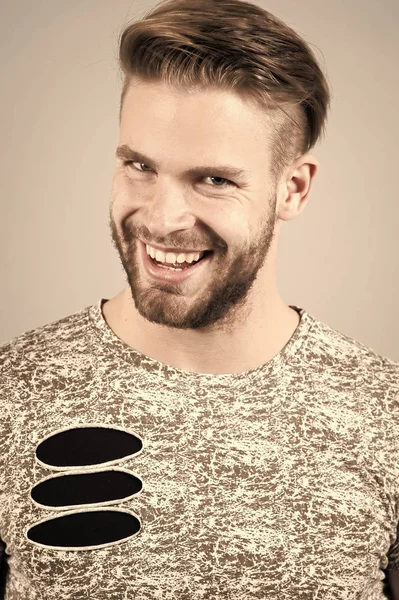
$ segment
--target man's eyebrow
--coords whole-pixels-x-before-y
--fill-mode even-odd
[[[215,175],[216,172],[225,175],[229,178],[244,179],[250,175],[248,171],[236,167],[221,165],[216,165],[212,166],[196,166],[189,169],[183,174],[187,175],[202,175],[209,176]],[[124,160],[139,161],[153,168],[158,168],[156,162],[142,153],[132,149],[129,145],[125,144],[118,147],[116,151],[116,157]]]

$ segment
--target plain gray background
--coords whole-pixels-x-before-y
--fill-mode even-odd
[[[110,238],[108,216],[111,187],[119,135],[118,111],[122,80],[117,61],[119,32],[130,20],[142,17],[156,2],[116,0],[20,0],[0,3],[1,83],[1,205],[0,244],[1,264],[0,345],[24,332],[69,315],[100,299],[114,297],[125,285],[125,277]],[[285,303],[300,306],[332,327],[399,363],[399,268],[399,222],[398,173],[399,113],[398,107],[399,7],[397,0],[302,0],[255,0],[257,4],[283,19],[310,43],[332,88],[332,104],[328,119],[326,138],[311,151],[321,162],[304,215],[285,224],[281,234],[277,267],[278,286]]]

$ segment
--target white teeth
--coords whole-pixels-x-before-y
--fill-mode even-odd
[[[194,261],[198,261],[206,252],[194,253],[183,253],[177,254],[169,252],[165,254],[165,253],[146,244],[146,249],[147,253],[153,258],[160,262],[169,263],[173,264],[177,262],[179,263],[183,263],[185,262],[190,263]]]

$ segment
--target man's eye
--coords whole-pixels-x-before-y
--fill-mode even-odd
[[[215,179],[220,179],[229,183],[225,183],[222,185],[211,186],[211,187],[222,188],[220,189],[231,186],[235,186],[235,183],[225,178],[217,176],[207,176],[204,178],[209,177]],[[133,165],[135,164],[148,166],[144,164],[146,163],[142,163],[135,161],[124,161],[124,165],[127,166]],[[132,168],[137,171],[142,173],[149,172],[147,171],[142,171],[133,166]]]

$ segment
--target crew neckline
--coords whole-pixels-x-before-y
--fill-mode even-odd
[[[201,373],[180,369],[154,359],[128,345],[115,334],[106,321],[102,309],[103,304],[110,299],[102,298],[96,303],[87,308],[87,315],[92,328],[112,356],[112,358],[118,357],[136,367],[144,369],[153,373],[159,372],[162,376],[171,377],[176,376],[198,380],[207,380],[218,381],[222,383],[238,381],[245,378],[245,380],[277,374],[279,370],[293,359],[297,359],[301,348],[307,337],[315,321],[314,317],[302,308],[292,305],[288,305],[299,314],[300,318],[299,324],[291,337],[278,354],[262,365],[250,370],[237,373],[225,373],[221,374]]]

